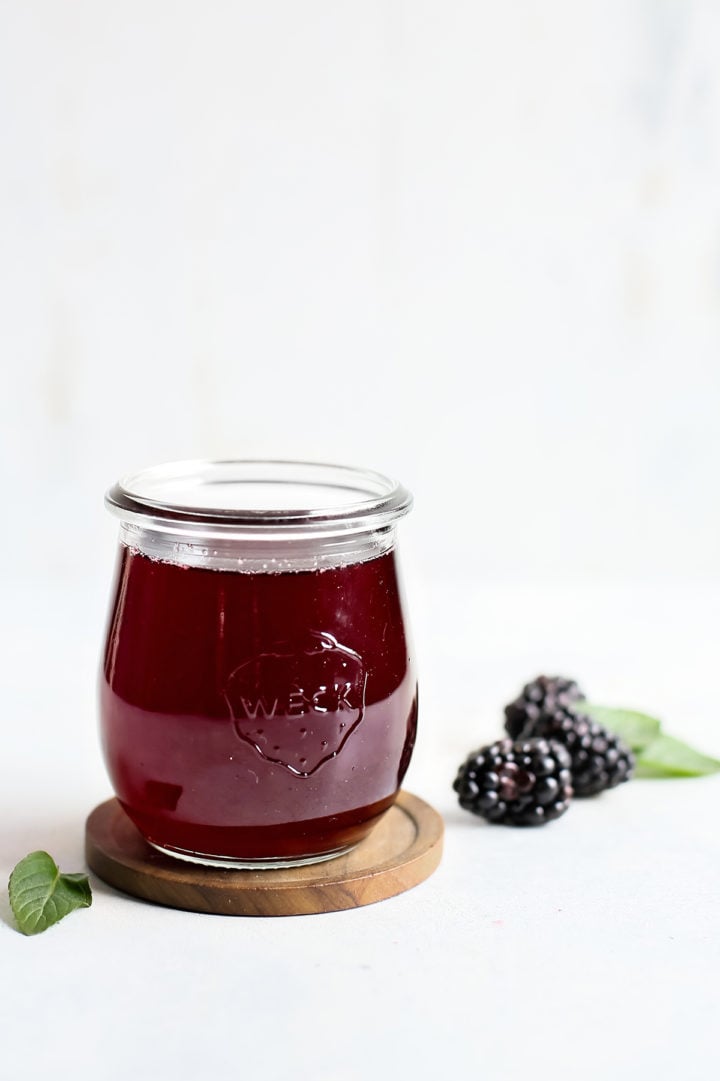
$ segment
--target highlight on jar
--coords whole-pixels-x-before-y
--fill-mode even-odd
[[[397,524],[413,505],[410,493],[397,482],[371,471],[316,463],[261,461],[190,461],[153,467],[123,479],[108,491],[105,505],[120,521],[119,551],[100,676],[100,726],[105,763],[119,804],[149,847],[177,859],[208,867],[271,871],[341,858],[367,840],[395,802],[415,745],[418,710],[417,680],[396,548]]]

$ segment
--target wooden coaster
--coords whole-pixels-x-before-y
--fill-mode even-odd
[[[406,891],[429,877],[439,864],[442,852],[443,819],[432,807],[414,795],[401,790],[396,801],[366,839],[344,856],[319,864],[287,869],[254,871],[214,869],[183,862],[155,850],[147,844],[115,798],[100,805],[89,815],[86,827],[86,858],[91,869],[104,881],[122,891],[165,906],[207,913],[270,916],[320,913],[354,908],[374,903]]]

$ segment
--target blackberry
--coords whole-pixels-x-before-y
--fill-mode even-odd
[[[632,777],[635,761],[632,752],[621,739],[573,708],[571,703],[568,707],[557,706],[551,711],[541,713],[538,718],[528,724],[523,731],[524,738],[543,738],[561,743],[569,753],[571,761],[572,783],[575,795],[581,797],[594,795],[604,790],[613,788]]]
[[[505,707],[505,729],[514,740],[535,734],[529,731],[529,726],[546,713],[554,713],[558,707],[569,707],[575,702],[581,700],[584,696],[576,682],[559,676],[551,677],[542,675],[525,685],[521,694],[517,699]]]
[[[540,825],[559,817],[566,811],[573,793],[568,752],[561,744],[542,739],[532,739],[522,742],[503,739],[470,754],[459,770],[453,786],[458,795],[461,807],[494,823],[522,826]]]

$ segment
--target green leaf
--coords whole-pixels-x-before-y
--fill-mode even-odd
[[[85,874],[61,874],[55,862],[47,852],[38,851],[28,855],[16,865],[10,877],[9,884],[10,904],[20,930],[23,934],[32,935],[44,931],[76,909],[91,906],[92,896],[88,878]]]
[[[579,711],[588,715],[597,723],[618,735],[636,752],[641,751],[659,737],[661,729],[660,721],[654,717],[639,712],[593,705],[587,702],[583,701],[576,704]]]
[[[583,701],[577,704],[578,710],[588,715],[595,721],[622,738],[636,754],[636,776],[650,778],[693,777],[707,775],[720,771],[720,761],[699,752],[680,741],[661,732],[660,722],[655,718],[639,712],[596,706]]]
[[[691,777],[707,775],[720,771],[720,760],[704,755],[671,736],[661,735],[644,748],[637,758],[637,776],[654,778]]]

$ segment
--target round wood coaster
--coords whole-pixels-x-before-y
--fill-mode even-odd
[[[122,891],[164,906],[200,912],[233,915],[277,916],[329,912],[368,905],[406,891],[426,879],[437,868],[442,854],[443,820],[432,807],[414,795],[401,791],[396,801],[366,839],[347,854],[326,862],[297,868],[258,871],[214,869],[175,860],[148,845],[114,798],[100,805],[88,817],[86,828],[86,858],[91,869],[104,881]]]

